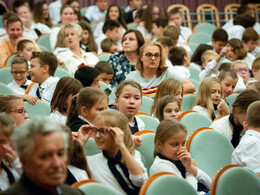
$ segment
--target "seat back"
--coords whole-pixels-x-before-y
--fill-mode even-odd
[[[38,100],[35,105],[33,105],[27,102],[24,102],[25,106],[25,110],[26,110],[29,117],[32,118],[36,117],[37,116],[49,116],[51,114],[51,110],[50,106],[46,103],[40,100]]]
[[[11,72],[11,67],[4,67],[0,68],[0,82],[2,82],[7,85],[8,84],[13,81],[13,78]]]
[[[154,100],[152,98],[144,96],[142,96],[142,104],[140,109],[139,112],[143,112],[150,115],[151,114],[151,110],[153,103]]]
[[[194,33],[199,32],[203,32],[208,33],[211,37],[213,33],[216,29],[216,26],[210,23],[205,22],[203,23],[199,23],[195,26],[193,31]]]
[[[0,95],[15,95],[15,94],[8,86],[3,83],[0,83]]]
[[[144,115],[138,115],[138,119],[139,117],[145,124],[145,128],[146,130],[150,130],[156,132],[156,130],[160,122],[159,121],[157,118],[154,118],[150,116]]]
[[[11,54],[6,60],[4,63],[4,66],[11,66],[13,60],[17,57],[18,57],[18,54]]]
[[[97,145],[94,139],[95,138],[91,138],[91,136],[85,145],[84,148],[85,155],[90,156],[100,153],[101,153],[101,150],[99,150]]]
[[[194,100],[195,102],[196,95],[192,94],[187,94],[183,96],[182,105],[182,111],[184,111],[191,110],[194,105]]]
[[[98,56],[99,61],[108,61],[110,56],[112,55],[108,53],[105,53]]]
[[[195,88],[195,92],[193,93],[197,94],[199,89],[200,83],[200,82],[194,79],[190,79],[192,78],[188,79],[194,84]]]
[[[54,74],[54,77],[60,77],[58,78],[67,77],[72,77],[69,72],[62,68],[57,68]]]
[[[95,182],[89,182],[84,184],[80,186],[79,185],[79,189],[86,195],[102,195],[106,194],[107,195],[115,195],[117,194],[113,189],[108,187],[104,184]]]
[[[233,4],[229,4],[225,6],[224,10],[225,16],[225,20],[227,21],[234,18],[236,14],[238,9],[240,6],[240,4],[236,3],[231,3]]]
[[[81,16],[85,17],[84,16],[86,15],[87,11],[87,7],[84,7],[80,9]]]
[[[223,135],[212,129],[210,129],[203,128],[195,131],[193,133],[188,140],[186,144],[186,147],[189,152],[196,163],[198,168],[199,168],[205,172],[212,178],[213,178],[216,173],[220,168],[225,166],[231,163],[231,159],[232,153],[234,149],[230,141],[225,137]]]
[[[192,29],[191,21],[190,12],[189,8],[187,6],[180,4],[172,4],[174,5],[170,5],[167,9],[167,13],[171,12],[169,11],[175,8],[178,8],[182,14],[184,18],[183,23],[183,25],[191,29]]]
[[[197,33],[193,33],[190,37],[188,41],[189,43],[193,43],[202,44],[202,43],[206,44],[211,41],[211,37],[208,33],[202,32],[195,32]]]
[[[168,194],[172,194],[191,195],[196,195],[197,193],[195,189],[184,179],[175,175],[171,174],[164,174],[159,176],[154,179],[151,177],[154,180],[151,182],[149,181],[150,177],[146,183],[150,182],[149,183],[149,185],[146,191],[143,193],[142,188],[141,191],[142,193],[138,193],[141,195],[149,195]]]
[[[148,172],[154,160],[154,141],[155,133],[153,132],[144,132],[143,134],[141,130],[134,135],[139,135],[141,137],[142,141],[142,145],[138,147],[136,147],[136,151],[137,150],[141,153],[142,157],[142,162],[143,160],[144,165],[147,169]]]
[[[137,23],[132,22],[132,23],[127,24],[127,28],[129,29],[133,29],[136,30],[137,28]]]
[[[45,34],[41,34],[37,39],[36,42],[40,47],[40,45],[44,47],[45,49],[46,50],[50,52],[52,52],[52,49],[50,43],[50,34],[48,33],[43,33]]]
[[[198,22],[209,22],[213,24],[219,28],[220,28],[219,15],[219,13],[217,7],[211,4],[202,4],[198,6],[196,10]]]
[[[212,195],[226,195],[231,194],[248,195],[252,195],[259,194],[260,192],[260,180],[258,176],[254,173],[246,168],[240,167],[237,165],[228,165],[219,170],[219,171],[215,176],[212,182],[210,193]]]
[[[184,116],[180,119],[180,123],[184,125],[186,127],[187,131],[187,139],[192,133],[193,132],[199,128],[204,127],[209,127],[212,123],[212,121],[207,117],[197,112],[191,112]]]
[[[232,106],[236,99],[236,98],[239,94],[240,93],[236,93],[229,95],[226,99],[226,101],[228,104],[229,109],[232,110],[233,107]]]
[[[200,82],[199,73],[201,72],[199,70],[193,67],[189,66],[188,68],[190,72],[190,79],[196,80],[196,81]]]

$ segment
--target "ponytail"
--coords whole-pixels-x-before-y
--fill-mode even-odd
[[[67,112],[67,119],[66,124],[67,126],[71,123],[76,119],[78,115],[77,104],[77,100],[78,96],[76,94],[74,97],[73,95],[73,99],[72,97],[71,103]]]

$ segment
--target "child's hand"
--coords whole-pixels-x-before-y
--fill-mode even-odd
[[[177,153],[178,157],[181,161],[187,172],[188,172],[195,176],[197,175],[197,167],[195,165],[194,161],[191,157],[190,153],[187,151],[186,147],[181,147],[178,151]]]
[[[3,148],[5,155],[4,159],[5,158],[6,159],[8,163],[12,164],[15,160],[16,158],[17,160],[18,156],[16,152],[12,146],[8,144],[3,144],[1,147]]]
[[[22,97],[23,99],[31,104],[34,104],[32,105],[36,104],[37,100],[36,98],[30,95],[23,95]]]
[[[142,140],[140,136],[138,136],[132,135],[132,139],[135,145],[135,146],[139,147],[138,146],[142,145]]]
[[[229,108],[226,102],[222,99],[221,99],[217,107],[218,111],[220,115],[221,116],[225,116],[230,114]]]
[[[77,137],[77,139],[82,145],[83,146],[85,145],[89,138],[91,134],[93,127],[94,126],[86,125],[82,125],[78,131],[76,136],[76,134],[73,135],[76,137]]]
[[[124,133],[120,128],[116,127],[113,127],[109,128],[109,129],[111,133],[114,138],[115,144],[119,147],[121,147],[125,145],[124,142]]]

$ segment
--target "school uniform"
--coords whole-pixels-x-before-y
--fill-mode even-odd
[[[172,71],[177,73],[181,76],[186,79],[189,79],[190,77],[190,72],[188,68],[183,66],[184,65],[173,65],[169,67]]]
[[[24,85],[18,85],[14,80],[6,86],[8,86],[8,87],[12,89],[13,92],[18,95],[24,95],[26,90],[28,87],[32,82],[29,80],[28,79]]]
[[[37,98],[41,99],[46,103],[50,105],[53,95],[54,91],[59,80],[59,79],[60,78],[51,76],[47,79],[40,85],[38,83],[34,84],[37,85],[29,92],[29,96],[30,95]]]
[[[65,125],[67,120],[67,116],[60,113],[60,112],[56,110],[52,112],[49,116],[49,118],[51,118],[55,120],[57,122],[61,124]]]
[[[129,123],[130,129],[133,135],[134,134],[138,132],[138,131],[145,130],[145,125],[143,121],[139,118],[136,116],[134,117],[134,121],[133,123]]]
[[[59,21],[60,23],[60,10],[62,6],[62,0],[57,0],[49,4],[49,12],[51,19],[53,23],[54,24],[58,24]]]
[[[184,26],[180,26],[180,33],[178,41],[179,43],[183,43],[187,42],[188,38],[192,35],[192,32],[190,28]]]
[[[76,167],[72,165],[68,165],[67,168],[67,177],[64,183],[70,185],[71,185],[76,182],[84,180],[88,180],[89,178],[87,172],[84,170]]]
[[[104,152],[91,156],[87,156],[87,159],[89,167],[92,173],[92,178],[106,185],[110,188],[116,192],[116,194],[138,194],[139,189],[142,185],[148,178],[147,172],[145,168],[141,159],[141,154],[137,151],[135,151],[134,158],[139,165],[143,168],[144,172],[143,174],[139,175],[133,175],[129,172],[124,164],[120,163],[121,157],[121,153],[119,152],[116,156],[115,158],[111,158],[103,151]],[[122,186],[124,186],[124,190],[123,188]]]
[[[51,31],[51,30],[47,25],[40,23],[31,22],[31,26],[30,29],[26,28],[24,28],[23,36],[27,38],[28,39],[35,41],[36,41],[37,38],[42,34],[46,33],[50,33]]]
[[[242,138],[239,144],[235,149],[232,154],[232,164],[237,164],[241,166],[249,168],[256,173],[260,173],[260,154],[259,156],[260,150],[260,132],[253,130],[247,130],[245,134]]]
[[[216,75],[215,73],[218,67],[218,61],[217,63],[215,59],[214,59],[206,65],[205,69],[200,72],[199,75],[200,81],[202,81],[207,77],[217,77],[217,73]]]
[[[236,85],[234,89],[234,92],[241,92],[246,89],[246,86],[242,77],[239,77]]]
[[[85,16],[92,24],[99,20],[101,18],[106,16],[107,10],[106,10],[103,12],[101,12],[97,5],[91,5],[93,6],[89,6],[87,9],[87,11],[85,15]]]
[[[211,120],[214,120],[219,114],[217,110],[217,108],[215,108],[211,117],[209,115],[208,109],[204,107],[196,105],[196,106],[193,107],[192,110],[196,111],[203,115]]]
[[[0,162],[0,165],[2,169],[2,172],[0,174],[0,190],[4,191],[9,188],[9,186],[16,182],[20,177],[19,173],[13,168],[5,165],[3,162]]]
[[[92,124],[81,115],[78,115],[68,126],[71,130],[72,131],[77,132],[82,125],[88,125],[95,126]]]
[[[191,174],[192,173],[186,172],[186,171],[185,167],[182,165],[181,161],[176,161],[174,162],[166,157],[160,154],[157,156],[156,156],[154,161],[151,167],[150,168],[150,175],[153,175],[160,172],[168,172],[172,173],[177,176],[183,178],[189,183],[191,184],[196,191],[198,191],[198,182],[202,183],[206,188],[210,189],[211,181],[210,177],[204,172],[198,168],[197,169],[197,173],[196,177]],[[203,194],[205,193],[200,193]]]

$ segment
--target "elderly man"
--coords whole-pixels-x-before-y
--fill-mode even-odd
[[[3,195],[16,194],[16,195],[23,194],[35,194],[39,195],[48,194],[67,195],[74,194],[72,195],[82,194],[82,192],[62,183],[66,180],[67,170],[66,166],[67,162],[67,155],[68,139],[67,134],[63,132],[60,125],[48,118],[36,118],[33,120],[28,120],[17,128],[14,132],[11,138],[22,163],[24,172],[21,179],[4,192]]]
[[[8,57],[16,52],[16,47],[18,42],[22,39],[24,39],[23,34],[24,30],[23,29],[23,25],[21,20],[16,16],[11,16],[7,21],[6,27],[6,31],[8,36],[8,38],[4,39],[0,42],[0,67],[4,65],[4,63]],[[35,49],[36,51],[40,51],[40,50],[37,44],[35,44]]]

